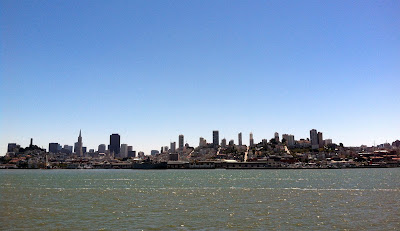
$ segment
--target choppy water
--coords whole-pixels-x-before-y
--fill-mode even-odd
[[[137,170],[0,170],[0,230],[24,230],[28,229],[47,230],[224,230],[360,230],[393,230],[400,229],[400,168],[392,169],[304,170]]]

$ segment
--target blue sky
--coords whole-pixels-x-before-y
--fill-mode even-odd
[[[2,0],[0,8],[1,51],[0,62],[0,151],[5,153],[7,143],[16,142],[24,146],[28,145],[30,137],[34,138],[34,143],[47,148],[49,142],[73,145],[81,128],[85,147],[97,149],[98,144],[108,144],[110,133],[120,133],[122,142],[133,146],[135,150],[148,152],[177,140],[182,133],[189,144],[197,146],[200,136],[212,141],[212,130],[220,130],[220,138],[237,139],[237,133],[242,131],[244,141],[248,144],[248,133],[253,132],[256,143],[265,138],[271,139],[274,132],[294,134],[296,139],[309,137],[309,130],[314,128],[324,133],[324,137],[349,145],[373,144],[400,139],[400,1],[6,1]]]

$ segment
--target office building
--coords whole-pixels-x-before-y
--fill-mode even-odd
[[[312,149],[318,149],[319,147],[318,138],[318,134],[316,129],[312,129],[311,131],[310,129],[310,140]]]
[[[249,142],[250,140],[249,146],[254,146],[254,142],[253,133],[250,133],[249,137],[250,135],[250,139]]]
[[[130,152],[128,149],[128,158],[135,158],[136,156],[136,151],[131,150]]]
[[[281,142],[280,141],[279,138],[279,133],[277,132],[274,133],[274,138],[277,143]]]
[[[151,155],[153,156],[160,153],[159,152],[158,150],[157,150],[151,150]]]
[[[323,148],[324,146],[324,142],[322,132],[318,132],[318,142],[319,148]]]
[[[58,150],[59,144],[57,143],[49,143],[49,153],[56,153],[60,152]]]
[[[282,137],[282,141],[283,139],[287,141],[286,142],[287,146],[292,147],[295,145],[294,135],[287,134],[283,134]]]
[[[81,130],[80,130],[78,138],[78,142],[76,143],[75,152],[77,156],[83,156],[83,145],[82,141]]]
[[[114,153],[114,156],[119,156],[120,152],[120,135],[118,134],[113,134],[111,135],[110,136],[110,147],[109,145],[110,154]]]
[[[175,153],[176,151],[176,142],[171,142],[170,145],[170,153]]]
[[[120,148],[120,152],[119,156],[120,158],[124,158],[128,157],[128,145],[126,144],[121,144]]]
[[[226,140],[224,137],[221,142],[221,147],[225,148],[227,144]]]
[[[199,140],[199,147],[205,147],[206,145],[206,140],[202,137],[200,137]]]
[[[232,147],[234,146],[234,140],[233,139],[229,141],[229,146]]]
[[[7,150],[7,152],[18,152],[19,147],[20,146],[15,143],[8,143]]]
[[[104,144],[100,144],[98,147],[98,152],[101,153],[105,153],[106,151],[106,145]]]
[[[219,132],[218,130],[214,130],[213,133],[213,146],[216,147],[219,145]]]
[[[184,135],[180,134],[182,135],[179,135],[179,149],[181,149],[181,151],[184,147]]]
[[[238,145],[241,146],[242,144],[242,135],[241,131],[238,135]]]

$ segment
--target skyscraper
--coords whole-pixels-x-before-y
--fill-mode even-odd
[[[241,146],[242,144],[242,135],[241,131],[238,135],[238,145]]]
[[[57,143],[49,143],[49,153],[58,153],[58,148],[59,144]]]
[[[126,144],[121,144],[120,149],[120,153],[119,157],[124,158],[128,157],[128,145]]]
[[[311,131],[310,129],[310,137],[311,145],[312,149],[317,149],[319,148],[318,139],[318,134],[316,129],[312,129]]]
[[[227,144],[226,140],[224,137],[221,142],[221,147],[225,148]]]
[[[114,134],[110,135],[110,144],[109,148],[110,154],[113,153],[114,153],[114,156],[118,156],[120,152],[120,135],[118,134]]]
[[[279,141],[279,133],[277,132],[274,133],[274,138],[277,143],[279,143],[280,139]]]
[[[219,132],[218,130],[214,130],[213,133],[213,143],[214,147],[217,147],[219,144]]]
[[[184,145],[184,135],[180,134],[182,135],[179,135],[179,149],[183,149]]]
[[[176,151],[176,142],[171,142],[170,145],[170,151],[171,153],[175,153]]]
[[[83,156],[83,148],[82,150],[83,145],[82,141],[81,130],[80,130],[77,144],[76,149],[76,155],[79,156]]]
[[[254,144],[253,133],[250,133],[250,144],[248,145],[253,146],[254,146]]]
[[[98,147],[98,152],[101,153],[105,153],[106,149],[106,145],[104,144],[100,144]]]
[[[324,146],[324,142],[322,132],[318,132],[318,142],[319,148],[323,148]]]

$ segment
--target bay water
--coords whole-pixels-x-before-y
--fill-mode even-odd
[[[0,170],[0,230],[7,230],[395,230],[400,229],[400,167],[386,169],[315,169],[279,170],[111,170]]]

